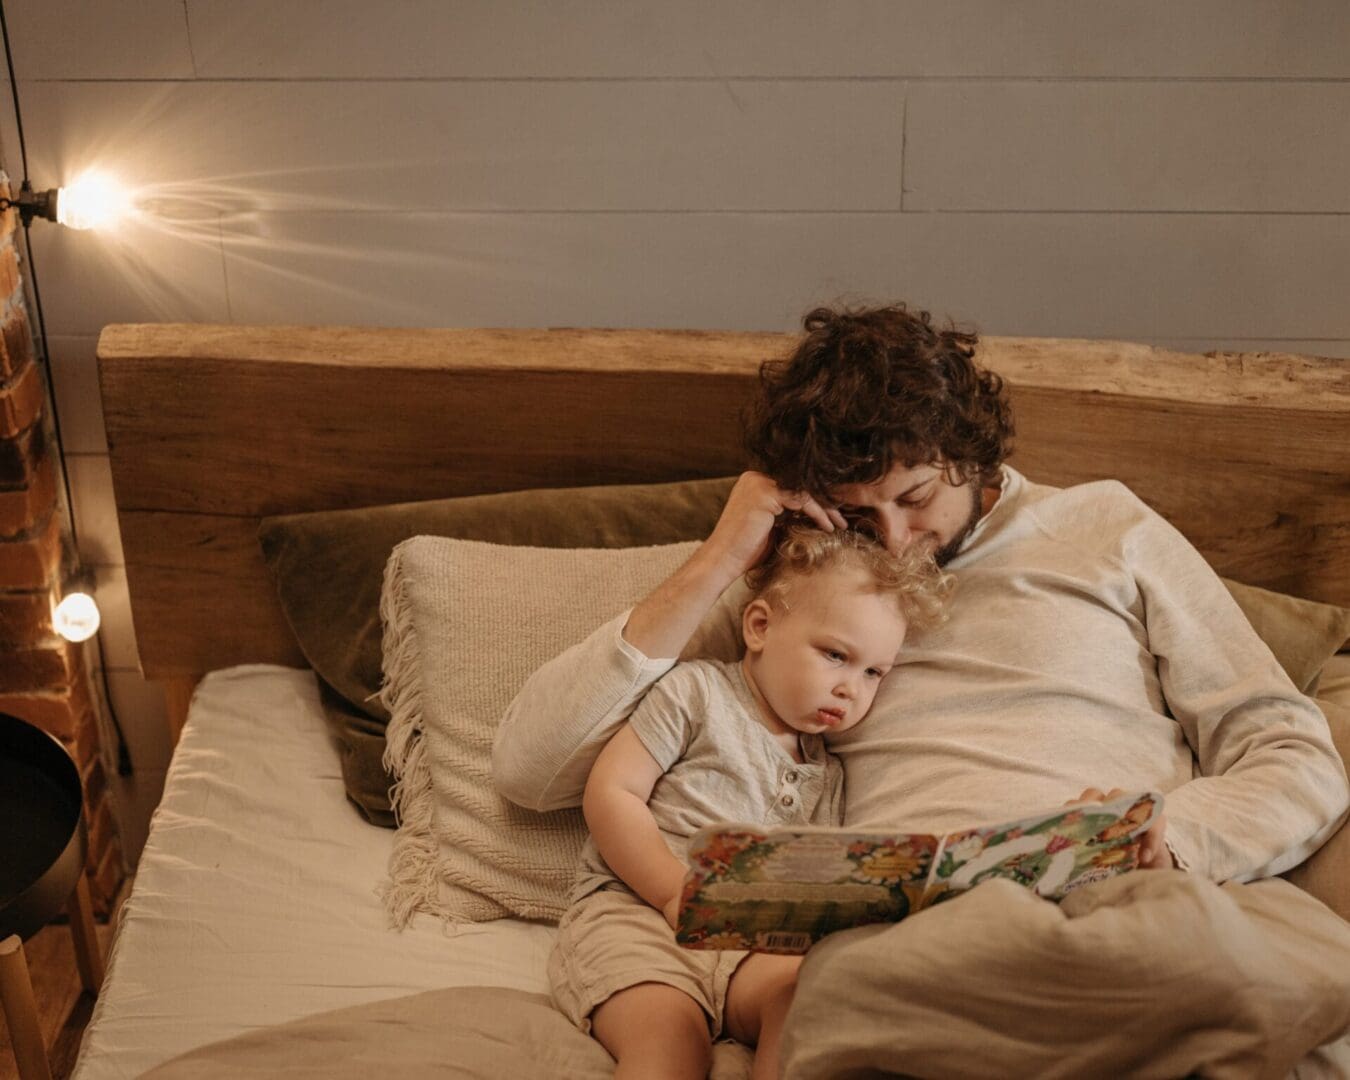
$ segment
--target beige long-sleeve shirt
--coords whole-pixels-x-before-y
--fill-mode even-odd
[[[1313,702],[1297,692],[1208,565],[1183,537],[1121,484],[1108,481],[1060,489],[1033,484],[1006,466],[1002,494],[950,564],[960,583],[946,625],[910,640],[865,723],[829,743],[845,764],[847,824],[941,831],[1014,817],[1074,798],[1085,787],[1162,790],[1167,796],[1169,846],[1187,868],[1219,881],[1273,875],[1300,863],[1345,820],[1350,790],[1324,718]],[[594,756],[648,688],[675,661],[646,658],[622,638],[622,616],[549,663],[528,681],[504,717],[494,752],[494,773],[502,793],[523,805],[544,809],[578,804]]]

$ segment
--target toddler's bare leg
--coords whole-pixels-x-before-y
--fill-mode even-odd
[[[767,954],[753,954],[739,965],[729,984],[726,1008],[726,1032],[741,1042],[756,1047],[751,1080],[777,1080],[779,1073],[779,1048],[784,1019],[791,1003],[802,958]]]
[[[616,1060],[615,1080],[632,1077],[706,1080],[711,1065],[711,1039],[706,1015],[701,1007],[685,993],[669,985],[654,983],[642,983],[619,992],[597,1007],[591,1017],[593,1035]]]

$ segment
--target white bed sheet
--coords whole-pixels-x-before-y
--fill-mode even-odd
[[[555,929],[510,919],[445,931],[438,921],[422,917],[405,933],[389,930],[375,890],[385,875],[394,832],[369,825],[345,798],[336,748],[326,729],[313,675],[308,671],[253,664],[210,674],[199,684],[130,893],[122,909],[103,988],[84,1038],[73,1080],[130,1078],[189,1049],[262,1027],[328,1010],[449,986],[488,985],[547,994],[546,963]]]

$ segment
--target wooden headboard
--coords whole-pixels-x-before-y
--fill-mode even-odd
[[[754,390],[759,362],[791,350],[793,335],[762,333],[617,330],[429,330],[164,324],[108,326],[97,345],[104,410],[134,624],[143,672],[169,686],[172,708],[204,671],[244,662],[304,663],[281,613],[254,536],[260,519],[271,514],[362,506],[505,490],[727,475],[743,468],[739,412]],[[980,360],[1012,386],[1018,434],[1012,463],[1036,481],[1062,485],[1108,477],[1120,478],[1173,523],[1228,577],[1307,597],[1350,605],[1350,361],[1273,354],[1183,354],[1118,342],[989,338],[981,342]]]

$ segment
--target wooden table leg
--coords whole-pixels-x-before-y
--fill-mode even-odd
[[[49,1061],[37,1014],[36,1006],[22,941],[17,935],[12,935],[0,942],[0,1003],[3,1007],[21,1080],[51,1080]]]
[[[74,950],[82,984],[87,991],[96,996],[100,991],[104,973],[104,961],[95,926],[89,888],[85,874],[81,871],[69,909],[70,925],[74,942]]]

